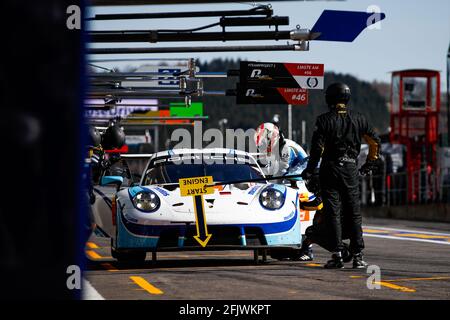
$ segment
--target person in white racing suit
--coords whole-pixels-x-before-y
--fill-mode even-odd
[[[268,176],[282,176],[299,175],[307,166],[308,156],[304,149],[298,144],[292,140],[284,138],[283,134],[275,124],[271,123],[264,123],[257,127],[255,135],[255,142],[258,152],[258,160],[265,175]],[[312,243],[305,243],[300,250],[295,253],[292,258],[293,260],[308,261],[313,261],[313,256]],[[296,180],[303,180],[300,178],[290,179],[292,187],[297,187]]]
[[[255,135],[255,142],[258,152],[258,159],[261,165],[265,175],[278,176],[300,174],[305,166],[308,158],[307,154],[302,147],[292,140],[284,138],[283,134],[275,124],[271,123],[264,123],[257,127]]]

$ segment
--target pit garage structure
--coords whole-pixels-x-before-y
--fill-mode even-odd
[[[391,114],[390,124],[391,128],[390,137],[390,142],[406,145],[407,194],[409,203],[414,203],[424,200],[432,200],[437,198],[437,186],[439,174],[437,163],[437,152],[439,123],[438,118],[440,110],[440,71],[421,69],[398,70],[392,73],[390,110]],[[390,181],[386,181],[389,189]]]

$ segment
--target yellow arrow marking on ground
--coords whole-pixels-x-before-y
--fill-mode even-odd
[[[103,257],[94,251],[92,250],[86,250],[86,254],[91,258],[96,260],[99,259],[103,258]]]
[[[130,279],[134,282],[140,287],[151,294],[159,295],[163,294],[163,291],[158,288],[154,286],[148,282],[143,278],[138,276],[130,276]]]
[[[375,284],[379,284],[379,285],[404,292],[416,292],[416,290],[415,289],[397,285],[392,283],[394,282],[411,281],[420,281],[441,280],[450,280],[450,277],[446,276],[442,277],[431,277],[415,278],[391,279],[378,282],[376,281],[372,282]],[[364,276],[350,276],[350,278],[364,278]]]
[[[392,283],[384,281],[380,281],[380,282],[375,281],[374,284],[378,284],[382,286],[387,287],[392,289],[397,290],[404,292],[416,292],[416,290],[414,289],[402,286],[396,285]]]
[[[450,237],[446,236],[438,235],[417,234],[418,233],[394,233],[393,236],[404,237],[418,238],[425,239],[450,239]]]
[[[401,279],[383,280],[386,282],[392,282],[409,281],[420,281],[437,280],[445,280],[450,279],[450,277],[430,277],[426,278],[407,278]]]
[[[86,243],[87,247],[89,247],[91,249],[96,249],[100,248],[94,243],[92,242],[88,242]]]
[[[370,233],[389,233],[389,231],[383,230],[373,229],[369,229],[363,228],[363,232]]]
[[[307,263],[309,264],[305,264],[305,266],[314,267],[320,267],[323,265],[319,264],[313,263]]]

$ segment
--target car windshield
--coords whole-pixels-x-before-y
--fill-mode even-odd
[[[157,184],[167,184],[178,183],[178,179],[185,178],[203,176],[212,176],[214,182],[219,182],[241,180],[263,178],[262,174],[254,167],[248,164],[212,164],[208,165],[204,164],[175,164],[171,163],[169,164],[159,165],[147,171],[143,182],[144,185]]]

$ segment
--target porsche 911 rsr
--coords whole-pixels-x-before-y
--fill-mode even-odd
[[[202,248],[195,238],[198,231],[196,227],[196,216],[192,197],[182,197],[180,193],[179,179],[193,177],[212,176],[214,182],[241,181],[236,183],[215,186],[212,194],[204,195],[204,214],[208,233],[212,235],[204,249],[235,249],[268,248],[272,257],[279,257],[278,253],[287,248],[298,248],[301,244],[306,228],[311,225],[315,210],[307,211],[300,208],[300,202],[310,203],[316,197],[306,189],[303,181],[297,181],[297,188],[267,181],[254,157],[245,152],[231,149],[178,149],[156,153],[150,157],[139,184],[126,187],[113,188],[114,184],[122,182],[123,177],[113,176],[103,176],[102,185],[94,189],[97,197],[93,209],[97,227],[111,238],[112,255],[119,260],[144,260],[146,253],[167,250],[189,250]],[[259,179],[263,181],[257,183],[244,181]]]

